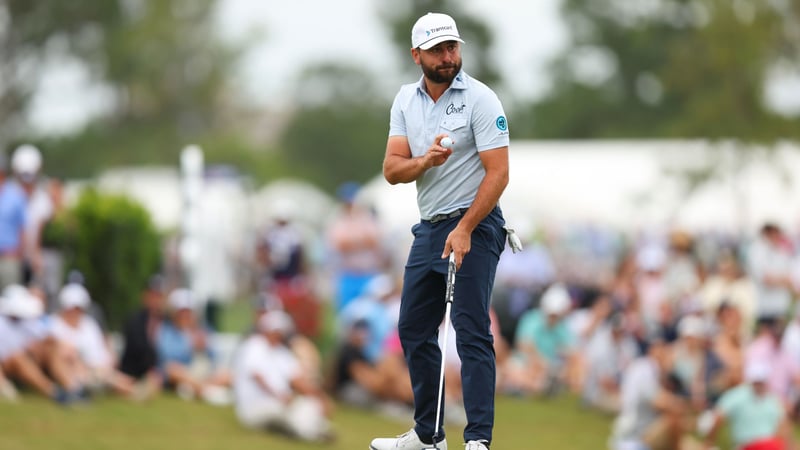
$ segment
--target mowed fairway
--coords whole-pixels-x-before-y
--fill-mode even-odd
[[[217,408],[198,403],[189,403],[168,394],[147,404],[131,404],[118,399],[99,399],[82,409],[63,409],[37,397],[27,395],[20,404],[0,403],[0,450],[41,450],[45,449],[82,450],[104,449],[139,450],[187,449],[198,450],[214,449],[227,450],[259,449],[280,450],[324,449],[339,450],[367,450],[372,437],[396,435],[408,429],[411,422],[393,420],[340,405],[334,418],[338,439],[331,445],[303,444],[280,437],[243,429],[238,424],[231,408]],[[580,408],[576,400],[565,398],[554,400],[529,400],[499,397],[497,407],[497,420],[493,450],[561,449],[578,450],[604,450],[611,422],[609,418]],[[462,448],[461,429],[448,427],[449,447],[455,450]]]

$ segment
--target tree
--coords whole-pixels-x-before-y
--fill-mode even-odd
[[[750,2],[742,0],[663,0],[635,3],[622,0],[600,0],[594,1],[566,0],[563,6],[568,28],[574,30],[572,46],[551,65],[554,88],[541,100],[517,113],[515,136],[546,138],[665,137],[735,138],[763,142],[782,137],[799,137],[800,131],[790,119],[777,114],[765,107],[764,88],[769,73],[775,65],[795,61],[800,54],[797,33],[800,8],[796,2]]]
[[[371,75],[356,67],[324,63],[306,69],[298,80],[294,99],[298,108],[280,138],[280,149],[288,163],[288,167],[295,175],[313,181],[331,193],[342,182],[350,180],[361,182],[367,181],[380,172],[388,130],[388,107],[384,99],[378,95]]]
[[[212,29],[215,0],[164,0],[33,2],[25,0],[0,0],[0,24],[7,23],[7,27],[0,26],[0,80],[0,132],[0,136],[11,136],[11,141],[36,140],[42,148],[48,167],[57,176],[90,176],[103,167],[125,164],[176,163],[181,148],[188,142],[196,142],[223,134],[234,134],[225,119],[232,111],[227,99],[227,76],[242,48],[221,43]],[[75,134],[48,139],[22,134],[22,120],[38,80],[37,69],[53,58],[66,58],[79,61],[89,72],[93,83],[106,87],[111,94],[111,110]]]
[[[160,239],[148,212],[140,205],[126,197],[102,194],[90,189],[83,192],[75,206],[63,212],[46,227],[44,237],[48,246],[58,249],[65,255],[65,268],[78,270],[84,275],[87,288],[92,294],[93,300],[102,307],[112,329],[118,329],[131,311],[138,307],[141,293],[150,277],[158,271],[161,262]]]

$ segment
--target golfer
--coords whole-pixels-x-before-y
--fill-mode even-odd
[[[506,236],[498,201],[508,182],[508,128],[502,105],[493,91],[461,70],[461,40],[454,20],[446,14],[428,13],[413,25],[411,55],[424,74],[419,82],[402,86],[391,108],[390,128],[383,168],[385,178],[392,184],[416,182],[421,221],[412,227],[414,239],[405,270],[399,325],[400,339],[409,368],[414,395],[415,427],[399,437],[373,439],[372,450],[431,448],[435,437],[439,449],[447,449],[443,428],[436,418],[441,352],[437,342],[437,331],[444,315],[448,257],[453,251],[458,269],[451,318],[457,337],[457,349],[462,362],[463,399],[468,423],[463,434],[467,450],[487,450],[492,438],[496,368],[489,314],[489,303],[498,261]],[[454,141],[450,149],[439,145],[445,136]]]

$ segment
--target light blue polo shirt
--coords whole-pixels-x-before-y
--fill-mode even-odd
[[[508,125],[502,105],[494,92],[484,84],[461,71],[436,103],[426,92],[423,77],[419,82],[402,86],[395,98],[391,110],[389,136],[407,136],[413,158],[425,154],[434,141],[435,135],[447,133],[455,143],[452,154],[443,165],[429,169],[417,180],[417,200],[421,218],[429,219],[438,214],[445,213],[468,207],[472,204],[485,173],[478,152],[509,146]]]
[[[21,233],[25,225],[26,208],[27,198],[23,190],[17,183],[10,181],[0,182],[0,253],[19,250],[21,245],[20,238]]]
[[[780,399],[772,394],[761,396],[756,395],[751,384],[747,383],[735,387],[724,393],[717,402],[717,410],[729,421],[732,438],[738,447],[758,440],[773,437],[777,434],[778,428],[783,420],[785,411]]]
[[[575,337],[572,333],[564,320],[559,320],[553,327],[548,326],[547,315],[538,309],[531,309],[522,315],[517,326],[515,336],[517,341],[533,344],[538,352],[549,364],[556,365],[558,364],[563,353],[572,350],[575,344]]]

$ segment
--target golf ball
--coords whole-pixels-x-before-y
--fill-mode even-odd
[[[452,139],[448,137],[443,137],[440,142],[440,146],[446,148],[452,148],[453,144],[453,143]]]

